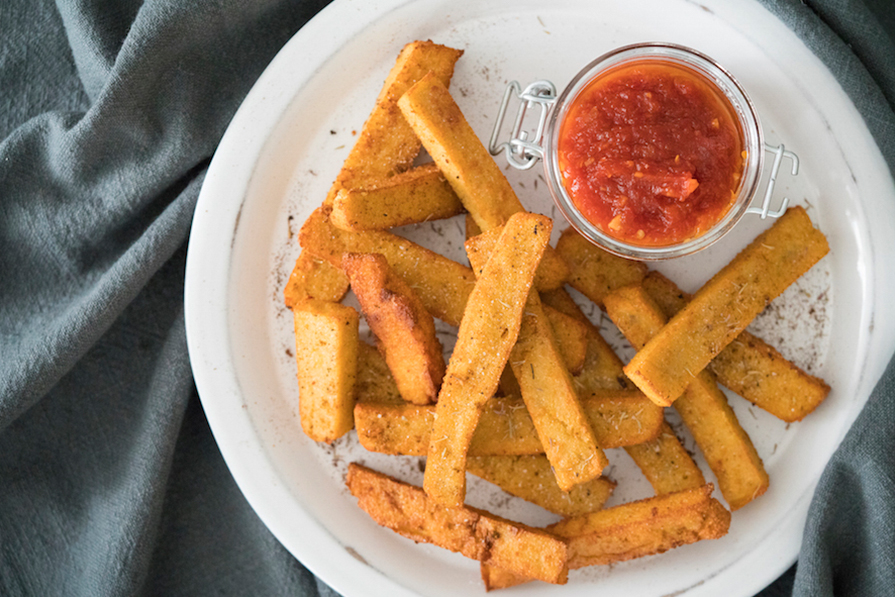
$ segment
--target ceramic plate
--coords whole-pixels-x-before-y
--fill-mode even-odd
[[[358,445],[353,432],[330,446],[314,444],[303,435],[293,407],[297,400],[291,313],[282,306],[282,290],[298,252],[296,234],[305,218],[322,202],[402,45],[417,38],[464,49],[450,89],[479,137],[487,141],[506,82],[551,79],[560,89],[586,62],[615,47],[641,41],[669,41],[693,47],[716,59],[737,77],[755,102],[769,143],[783,143],[801,156],[801,174],[780,176],[780,192],[804,207],[829,240],[833,251],[772,305],[751,328],[806,370],[822,377],[834,388],[825,402],[803,422],[787,425],[732,395],[730,401],[768,468],[772,485],[763,497],[735,513],[728,536],[624,564],[573,571],[566,587],[530,583],[510,590],[516,594],[608,595],[753,595],[795,561],[812,491],[829,457],[857,415],[893,350],[895,319],[884,298],[895,286],[883,263],[894,254],[895,191],[885,165],[862,120],[834,79],[796,37],[759,5],[751,2],[632,0],[623,3],[500,1],[484,3],[429,0],[336,1],[294,36],[265,71],[234,118],[212,162],[199,199],[190,241],[186,286],[186,317],[190,354],[202,403],[222,454],[250,504],[283,545],[318,576],[344,595],[448,595],[484,593],[477,563],[431,546],[416,544],[374,524],[344,488],[346,463],[357,460],[418,485],[422,479],[420,459],[371,455]],[[703,253],[655,266],[692,292],[770,222],[748,216],[730,236]],[[471,477],[469,503],[536,526],[554,521],[554,517]],[[456,218],[403,229],[401,234],[462,261],[463,219]],[[619,484],[610,505],[648,496],[651,490],[622,450],[612,450],[610,474]],[[528,210],[555,215],[540,169],[506,172]],[[581,303],[610,341],[628,356],[618,333],[584,299]]]

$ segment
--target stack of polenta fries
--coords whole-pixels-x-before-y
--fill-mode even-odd
[[[527,212],[449,93],[448,86],[461,51],[426,41],[405,45],[325,202],[304,223],[299,238],[302,250],[285,290],[285,302],[294,311],[300,418],[304,433],[317,442],[332,442],[354,429],[366,450],[427,457],[422,489],[353,463],[348,468],[347,487],[374,521],[416,541],[431,542],[479,561],[487,590],[538,580],[563,585],[571,569],[632,559],[728,533],[731,513],[766,492],[769,480],[759,455],[728,404],[719,383],[785,421],[800,421],[828,395],[829,386],[786,361],[776,350],[743,330],[771,300],[829,252],[826,240],[801,208],[792,208],[691,297],[641,263],[611,256],[567,228],[554,247],[549,244],[553,222],[545,216]],[[547,528],[534,528],[465,505],[467,471],[564,518]],[[394,227],[465,214],[470,268],[388,231]],[[604,449],[624,447],[654,488],[655,497],[603,509],[616,484],[602,475],[608,464]],[[563,286],[567,284],[602,308],[638,351],[625,366]],[[676,409],[715,475],[725,507],[664,418],[665,407]],[[457,328],[457,339],[447,363],[435,331],[435,317]],[[376,340],[376,349],[359,339],[359,312],[341,302],[350,288]],[[413,166],[422,147],[433,162]]]

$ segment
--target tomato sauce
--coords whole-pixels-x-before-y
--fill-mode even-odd
[[[709,83],[697,74],[671,63],[651,61],[622,65],[589,83],[571,105],[559,131],[558,152],[560,174],[564,187],[581,214],[605,234],[627,243],[644,246],[663,246],[681,243],[702,235],[725,215],[735,200],[746,153],[737,120],[728,101]]]

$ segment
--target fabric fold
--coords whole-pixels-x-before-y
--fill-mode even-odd
[[[7,0],[0,3],[0,595],[336,595],[286,551],[248,505],[226,467],[206,421],[192,379],[185,338],[183,295],[187,237],[197,197],[212,155],[241,101],[278,50],[328,2],[324,0]],[[798,565],[761,593],[762,597],[887,594],[894,584],[895,367],[892,363],[825,472],[813,501]],[[891,169],[895,170],[895,18],[888,0],[760,0],[830,68],[865,119]]]

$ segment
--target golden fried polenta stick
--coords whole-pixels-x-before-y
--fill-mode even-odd
[[[549,323],[536,290],[529,293],[518,338],[510,356],[510,365],[518,384],[521,395],[531,416],[556,476],[557,483],[563,491],[568,491],[577,484],[597,478],[608,463],[606,456],[599,447],[579,401],[569,372],[561,358]],[[479,243],[479,250],[468,250],[482,235],[466,241],[468,257],[475,272],[482,271],[487,265],[489,257],[495,248],[495,242]]]
[[[710,371],[701,371],[675,402],[674,406],[704,455],[709,466],[717,477],[719,488],[732,510],[738,509],[764,493],[768,489],[769,479],[762,462],[750,438],[740,425],[724,394],[718,387]],[[607,313],[636,349],[640,348],[666,324],[666,316],[641,285],[622,287],[606,296],[605,301]]]
[[[339,302],[348,291],[348,280],[344,273],[338,268],[326,261],[315,257],[309,252],[303,251],[297,259],[284,290],[284,304],[290,308],[299,301],[310,298],[335,302]]]
[[[355,413],[355,425],[360,442],[367,450],[388,454],[422,456],[427,454],[435,412],[435,405],[414,405],[392,400],[377,402],[359,395]],[[663,411],[637,390],[604,390],[582,399],[582,406],[593,429],[598,445],[608,449],[648,442],[658,437],[663,425]],[[524,403],[519,397],[502,397],[490,399],[483,410],[469,447],[469,456],[543,454],[544,450]]]
[[[486,231],[504,225],[511,215],[525,210],[515,192],[486,148],[478,138],[444,84],[434,77],[428,75],[410,88],[398,102],[398,106],[426,149],[445,176],[481,231]],[[554,258],[552,247],[547,249],[543,268],[556,268],[558,271],[540,273],[539,278],[544,281],[563,279],[568,272],[562,261]]]
[[[427,163],[387,179],[370,181],[362,188],[341,189],[335,196],[331,218],[334,225],[340,228],[353,231],[372,230],[385,230],[390,228],[448,218],[462,213],[466,210],[440,171],[434,163]]]
[[[394,379],[381,353],[374,347],[361,340],[358,345],[358,362],[355,386],[355,398],[357,402],[372,402],[380,404],[389,404],[400,405],[406,403],[401,396]]]
[[[294,304],[293,309],[296,344],[296,359],[299,388],[299,401],[298,410],[302,427],[307,436],[316,441],[331,443],[353,428],[354,387],[358,357],[358,314],[352,307],[315,299],[307,299]]]
[[[593,565],[606,565],[660,553],[694,542],[719,538],[728,533],[731,515],[718,501],[711,497],[712,485],[708,484],[620,505],[568,519],[547,527],[549,531],[569,540],[569,569],[576,569]],[[507,570],[483,563],[480,568],[487,591],[515,586],[532,580]]]
[[[498,486],[508,493],[542,507],[547,510],[566,517],[580,515],[600,509],[614,490],[616,483],[604,477],[599,477],[577,485],[568,492],[561,490],[558,485],[547,456],[539,455],[503,456],[470,456],[467,461],[467,470],[473,474]]]
[[[355,408],[355,424],[360,443],[369,451],[396,455],[425,456],[429,448],[436,410],[435,405],[390,404],[366,402],[357,404]],[[485,406],[469,446],[468,455],[496,455],[505,456],[543,453],[543,449],[523,402],[518,398],[492,398]]]
[[[641,470],[658,496],[703,485],[705,481],[703,474],[684,447],[668,423],[663,423],[659,434],[655,439],[633,446],[626,446],[625,450]]]
[[[549,240],[552,224],[548,217],[522,212],[510,217],[495,249],[470,294],[459,329],[458,336],[438,398],[435,423],[430,441],[424,483],[425,492],[437,503],[448,506],[461,506],[465,496],[465,464],[468,447],[483,407],[494,394],[502,371],[518,335],[525,303],[539,262]]]
[[[661,553],[673,548],[703,540],[720,538],[728,532],[731,515],[712,495],[712,484],[707,485],[623,504],[559,522],[546,528],[550,531],[569,540],[570,555],[569,568],[579,568],[592,565],[605,565]]]
[[[534,285],[540,291],[559,289],[569,276],[569,268],[555,251],[546,251],[537,271]],[[501,227],[497,226],[467,239],[465,243],[465,248],[470,258],[473,263],[473,254],[481,252],[489,256],[500,233]],[[483,259],[478,261],[482,263]]]
[[[648,411],[660,431],[642,443],[623,444],[627,453],[641,470],[657,494],[662,494],[704,484],[704,477],[696,464],[684,448],[670,426],[664,421],[662,408],[654,404],[655,410]],[[622,369],[623,363],[606,342],[595,327],[591,325],[588,354],[583,373],[573,378],[580,393],[597,393],[627,386]],[[575,314],[584,321],[589,321],[566,291],[544,293],[553,305],[567,313]],[[590,418],[601,446],[608,447],[601,443],[597,419]],[[638,395],[642,395],[639,391],[629,390]],[[502,577],[495,577],[495,583]]]
[[[828,395],[830,388],[823,380],[807,373],[787,360],[776,349],[744,330],[738,337],[724,348],[712,361],[708,367],[722,384],[759,407],[787,422],[799,421],[814,410]],[[644,288],[662,309],[668,319],[683,308],[692,297],[683,292],[669,279],[657,272],[650,272],[643,281]]]
[[[628,384],[622,371],[623,363],[599,332],[564,288],[540,293],[545,307],[551,307],[583,323],[587,329],[585,358],[580,371],[574,374],[573,381],[579,394],[583,396],[599,390],[625,388]]]
[[[731,510],[737,510],[765,493],[769,486],[769,476],[750,438],[740,425],[724,394],[720,389],[711,373],[703,371],[688,387],[674,406],[702,452],[709,466],[715,474],[720,489]]]
[[[580,395],[587,395],[594,391],[604,389],[624,388],[622,368],[623,364],[595,327],[563,287],[552,290],[540,292],[543,307],[550,321],[558,346],[571,373],[577,390]],[[480,252],[487,256],[493,244],[477,243],[493,232],[484,234],[480,232],[472,219],[466,216],[467,252]],[[573,329],[568,323],[558,316],[560,314],[576,320],[584,327]],[[518,384],[514,381],[504,390],[505,394],[518,394]],[[475,238],[473,247],[470,251],[470,240]],[[504,389],[504,379],[500,387]],[[572,359],[576,355],[580,360]]]
[[[434,320],[415,293],[391,270],[385,257],[380,254],[360,253],[348,253],[343,256],[342,266],[347,275],[365,318],[377,340],[377,345],[383,354],[401,395],[405,400],[418,404],[433,403],[445,373],[445,364],[442,352],[443,348],[436,336]]]
[[[445,176],[482,232],[504,225],[513,214],[525,210],[509,183],[475,133],[445,86],[436,77],[426,76],[411,87],[398,101],[398,106],[426,149]]]
[[[645,264],[613,255],[591,243],[571,228],[566,228],[557,242],[556,251],[569,267],[570,272],[568,284],[577,290],[600,307],[603,307],[603,297],[616,288],[638,282],[646,275],[647,269]]]
[[[598,477],[609,461],[597,444],[593,431],[581,406],[570,375],[560,357],[537,292],[532,290],[527,301],[518,338],[510,356],[510,364],[520,387],[521,395],[531,416],[548,458],[553,467],[558,485],[564,491],[569,491],[576,485]]]
[[[567,550],[565,541],[546,532],[500,518],[484,511],[469,507],[443,507],[418,487],[399,481],[355,463],[350,463],[347,476],[347,487],[357,499],[359,505],[375,522],[417,542],[431,543],[473,559],[502,568],[528,578],[533,578],[556,584],[564,584],[567,580]]]
[[[575,375],[581,372],[587,356],[588,338],[588,326],[580,321],[546,305],[542,305],[548,323],[556,341],[557,347],[563,362],[570,373]]]
[[[469,295],[475,283],[475,277],[471,269],[402,237],[382,231],[349,232],[337,228],[328,221],[328,210],[319,207],[308,219],[301,229],[300,242],[303,249],[340,267],[343,254],[352,252],[363,253],[379,253],[385,256],[390,266],[414,291],[432,315],[452,325],[458,326]]]
[[[677,399],[693,378],[763,310],[765,306],[826,254],[829,249],[825,236],[814,227],[803,208],[795,207],[789,209],[772,227],[760,235],[700,289],[686,307],[669,320],[668,324],[639,351],[624,368],[625,373],[646,394],[660,405],[667,406]]]
[[[416,41],[405,45],[385,80],[375,105],[329,192],[324,204],[330,207],[339,190],[365,186],[368,182],[387,178],[408,169],[419,152],[420,143],[395,104],[401,95],[424,76],[431,72],[432,76],[447,86],[453,74],[454,65],[463,52],[428,41]]]

